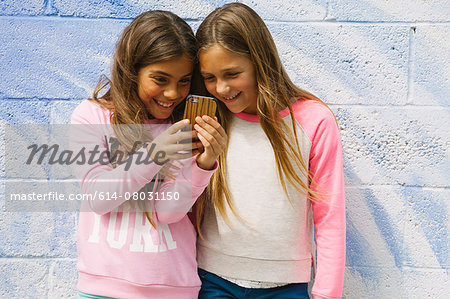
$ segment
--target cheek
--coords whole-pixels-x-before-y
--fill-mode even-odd
[[[138,91],[141,98],[153,97],[159,93],[159,89],[160,89],[157,85],[150,82],[144,82],[141,84],[139,84]]]
[[[250,90],[253,92],[255,92],[257,89],[257,83],[254,77],[250,76],[248,76],[243,80],[241,82],[241,88],[248,90]]]
[[[257,101],[258,91],[257,87],[253,84],[248,84],[245,88],[244,90],[246,91],[247,99],[251,102]]]
[[[209,93],[214,94],[212,95],[216,96],[215,91],[215,83],[213,82],[205,82],[205,86]]]
[[[188,84],[183,86],[179,88],[181,96],[182,99],[186,98],[189,93],[191,85],[192,84]]]

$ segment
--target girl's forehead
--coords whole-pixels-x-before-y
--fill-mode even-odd
[[[200,51],[199,54],[199,59],[202,60],[211,60],[209,59],[218,60],[215,62],[221,62],[225,60],[238,60],[245,59],[249,60],[249,58],[245,55],[235,52],[232,51],[219,44],[214,44],[209,47]]]
[[[222,74],[231,71],[241,71],[251,69],[254,67],[252,60],[245,55],[232,52],[220,46],[216,46],[218,47],[211,48],[199,54],[200,72],[204,74],[208,73],[213,74]]]
[[[186,55],[182,55],[176,57],[149,64],[141,68],[140,71],[157,71],[162,72],[160,71],[171,73],[180,73],[178,72],[186,73],[190,73],[194,66],[193,60]]]

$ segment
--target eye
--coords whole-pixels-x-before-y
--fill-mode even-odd
[[[158,82],[156,83],[166,83],[167,81],[167,79],[163,77],[153,77],[154,80]]]
[[[226,73],[226,75],[225,73],[226,77],[233,78],[237,77],[240,73],[241,72],[233,72],[231,73]]]
[[[191,82],[191,78],[184,78],[179,81],[182,85],[185,85]]]
[[[203,77],[204,81],[212,81],[214,78],[214,76],[210,75],[206,75],[204,76]]]

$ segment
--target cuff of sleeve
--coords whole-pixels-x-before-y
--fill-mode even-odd
[[[196,158],[197,157],[193,157],[192,160],[191,167],[184,168],[183,171],[183,175],[185,178],[189,178],[191,179],[191,183],[193,187],[199,187],[203,188],[207,186],[212,176],[217,169],[218,167],[218,161],[214,162],[214,167],[210,170],[205,170],[201,168],[197,165]]]
[[[333,297],[325,296],[313,293],[312,294],[314,299],[339,299],[342,297]]]

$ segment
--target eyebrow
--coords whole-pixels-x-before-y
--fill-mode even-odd
[[[158,74],[163,75],[169,77],[173,77],[173,76],[167,73],[162,71],[157,70],[155,71],[150,71],[151,74]],[[183,76],[182,77],[182,78],[190,76],[192,76],[193,73],[191,72]]]
[[[221,71],[221,72],[234,71],[240,68],[238,67],[240,66],[232,66],[234,67],[229,67],[222,70]],[[209,74],[209,72],[202,71],[199,73],[204,74]]]
[[[231,66],[233,67],[229,67],[227,68],[222,70],[222,72],[224,72],[238,69],[240,67],[238,66]]]

